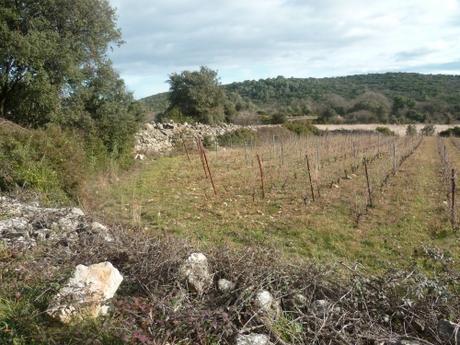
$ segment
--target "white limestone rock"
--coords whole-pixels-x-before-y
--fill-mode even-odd
[[[200,253],[192,253],[186,260],[180,269],[181,276],[185,279],[189,286],[193,288],[198,294],[202,294],[211,286],[212,282],[212,276],[209,270],[208,260],[204,254]]]
[[[266,335],[262,334],[250,333],[252,334],[244,335],[238,335],[236,341],[236,345],[272,345],[271,341],[270,343],[270,338]]]
[[[77,319],[83,319],[89,317],[95,318],[108,312],[108,307],[105,303],[114,296],[123,279],[119,271],[108,261],[88,266],[82,265],[78,265],[74,273],[65,286],[61,288],[57,295],[52,300],[47,311],[48,314],[64,323],[68,323]]]

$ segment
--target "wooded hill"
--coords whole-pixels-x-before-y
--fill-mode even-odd
[[[451,123],[460,121],[460,76],[448,75],[426,75],[414,73],[387,73],[383,74],[371,74],[329,78],[287,78],[281,77],[232,83],[224,86],[228,99],[233,102],[240,117],[255,113],[272,115],[301,116],[307,115],[318,117],[317,122],[328,123],[369,123],[373,122],[392,123],[414,123],[418,122]],[[142,99],[151,111],[158,112],[164,111],[168,106],[168,93],[163,93]]]

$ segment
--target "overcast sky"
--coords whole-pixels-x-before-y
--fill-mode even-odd
[[[168,74],[205,65],[218,70],[223,83],[279,76],[310,77],[336,76],[361,73],[396,71],[413,71],[425,73],[437,73],[460,74],[460,0],[233,0],[110,0],[117,10],[125,44],[114,50],[112,57],[115,66],[137,98],[168,90]]]

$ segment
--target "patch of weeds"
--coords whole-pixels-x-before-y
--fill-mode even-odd
[[[47,289],[44,287],[31,289],[23,294],[18,292],[15,297],[5,298],[0,298],[0,344],[10,345],[33,345],[66,344],[70,345],[85,344],[125,344],[118,336],[111,334],[116,334],[115,329],[112,325],[113,320],[109,319],[103,320],[89,320],[66,326],[48,317],[45,311],[49,302],[50,293],[43,293]]]
[[[295,320],[291,319],[290,315],[284,315],[279,318],[276,321],[273,325],[272,331],[280,338],[290,344],[296,344],[302,342],[302,334],[304,333],[304,329],[303,325],[299,322]]]
[[[256,135],[255,131],[246,128],[243,128],[230,132],[217,136],[218,145],[227,147],[236,146],[240,146],[248,144],[254,142],[256,139]]]

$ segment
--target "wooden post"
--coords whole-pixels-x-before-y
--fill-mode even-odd
[[[309,179],[310,186],[311,192],[311,194],[313,202],[315,201],[314,187],[313,186],[311,174],[310,165],[308,154],[305,154],[305,156],[307,164],[307,168]]]
[[[200,139],[196,138],[196,142],[198,150],[198,151],[202,165],[204,172],[206,178],[208,178],[208,174],[206,168],[206,166],[204,160],[202,147]]]
[[[263,200],[265,197],[264,181],[264,177],[262,163],[259,154],[256,154],[258,162],[260,175],[261,186],[262,196]]]
[[[187,147],[185,142],[182,136],[181,138],[182,142],[187,158],[190,163],[191,161]]]
[[[454,229],[456,229],[456,202],[455,198],[456,188],[456,173],[455,169],[452,169],[451,172],[451,212],[450,216],[451,220],[451,224]]]
[[[396,156],[396,146],[394,140],[393,143],[392,148],[393,164],[393,174],[396,174],[397,167]]]
[[[367,188],[369,201],[368,206],[373,207],[373,203],[371,189],[369,178],[367,162],[367,160],[368,159],[364,158],[363,163],[364,163],[365,173],[367,184]]]
[[[203,155],[206,165],[206,166],[213,190],[215,195],[217,195],[216,187],[215,186],[211,172],[209,167],[208,160],[206,154],[206,153],[203,146],[200,147],[202,147],[202,151]]]

